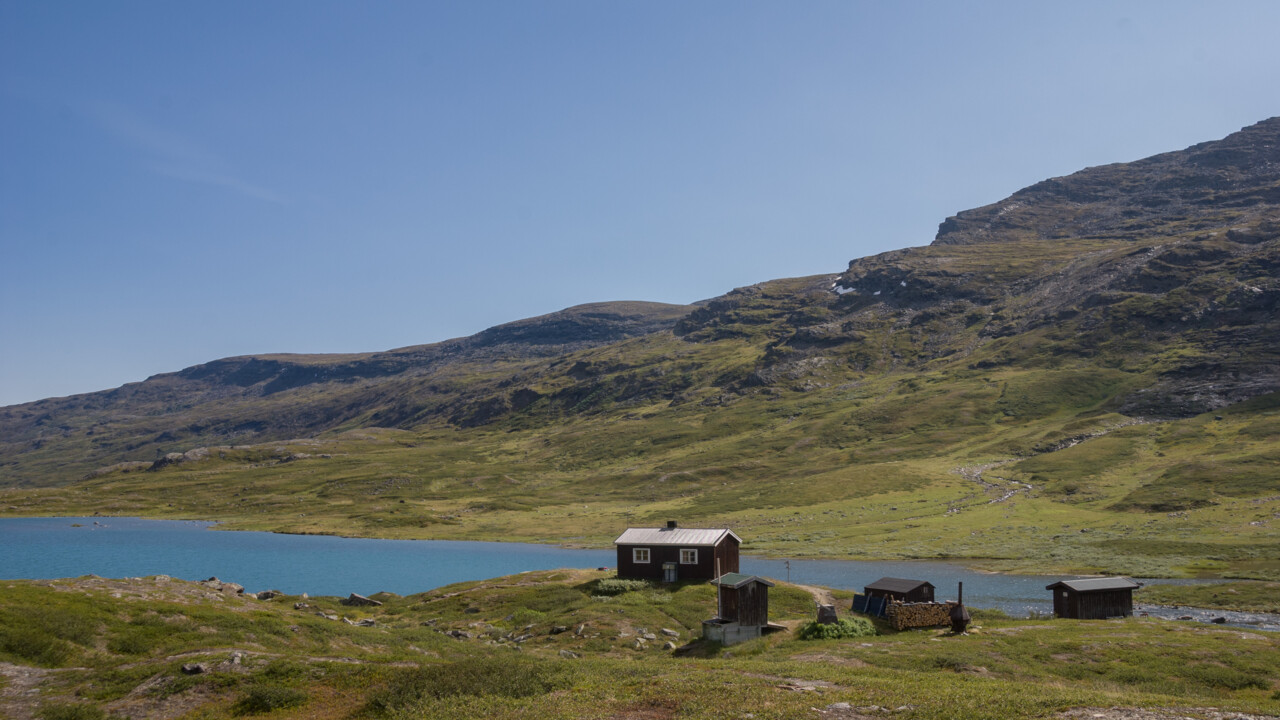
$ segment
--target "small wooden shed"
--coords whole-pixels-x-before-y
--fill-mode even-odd
[[[869,599],[880,598],[902,602],[933,602],[935,587],[927,581],[884,577],[864,587],[864,594]]]
[[[1055,616],[1061,618],[1084,619],[1100,619],[1131,616],[1133,612],[1132,591],[1141,585],[1129,579],[1122,578],[1097,578],[1061,581],[1048,585],[1046,589],[1052,591]]]
[[[739,569],[739,551],[741,539],[729,529],[680,528],[676,521],[669,521],[664,528],[628,528],[615,541],[617,553],[617,573],[620,578],[649,579],[670,582],[679,580],[712,579],[727,573],[737,573]]]
[[[703,622],[704,637],[729,645],[757,637],[772,629],[768,621],[768,588],[774,586],[774,582],[752,575],[745,575],[735,572],[725,574],[711,581],[717,588],[717,616]]]

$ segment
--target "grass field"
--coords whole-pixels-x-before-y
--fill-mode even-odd
[[[1057,413],[1011,425],[999,418],[966,425],[946,419],[984,392],[1010,399],[1017,372],[996,388],[980,377],[966,390],[950,381],[932,406],[917,393],[896,400],[894,384],[851,388],[845,405],[782,396],[762,414],[757,406],[661,412],[656,408],[567,420],[552,427],[348,431],[330,437],[247,446],[209,448],[201,458],[152,470],[115,469],[63,488],[0,490],[0,515],[124,515],[219,520],[225,528],[403,538],[507,540],[604,547],[626,526],[654,526],[673,518],[688,526],[731,526],[746,542],[746,552],[776,556],[884,559],[941,558],[1008,571],[1105,572],[1147,576],[1221,575],[1257,579],[1280,579],[1280,481],[1273,471],[1280,412],[1272,404],[1175,421],[1139,423],[1106,411],[1088,415]],[[858,427],[879,423],[879,433],[861,435]]]
[[[606,572],[550,571],[461,584],[407,597],[381,595],[382,607],[348,608],[333,598],[276,597],[266,602],[225,594],[205,585],[164,579],[11,581],[0,584],[0,668],[10,684],[0,687],[0,712],[35,712],[40,717],[235,717],[265,714],[280,718],[724,718],[815,718],[815,708],[833,717],[976,718],[1053,717],[1073,707],[1215,708],[1246,713],[1280,713],[1280,635],[1147,619],[1115,621],[1012,620],[979,611],[968,636],[929,629],[840,640],[800,640],[792,630],[727,648],[698,641],[701,620],[714,613],[714,594],[706,583],[643,587],[607,595]],[[770,593],[772,620],[793,627],[813,615],[808,592],[782,583]],[[206,673],[184,675],[182,664],[203,663]],[[374,621],[371,627],[352,625],[339,618]],[[19,681],[32,694],[7,693]],[[13,668],[28,668],[37,679],[22,678]]]

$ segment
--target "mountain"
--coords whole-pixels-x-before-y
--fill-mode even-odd
[[[752,531],[760,550],[797,554],[986,558],[990,561],[1138,572],[1230,571],[1270,577],[1280,568],[1257,559],[1280,554],[1280,367],[1280,120],[1274,117],[1216,141],[1130,163],[1094,167],[1028,187],[996,203],[946,218],[932,244],[854,260],[840,273],[764,282],[689,306],[605,302],[492,328],[469,338],[367,355],[242,357],[216,361],[113,390],[0,409],[0,487],[0,509],[26,514],[86,508],[228,519],[238,527],[401,536],[606,541],[618,526],[671,514]]]
[[[686,306],[644,302],[613,302],[582,305],[547,315],[500,325],[466,338],[375,353],[315,355],[281,354],[225,358],[110,390],[0,408],[0,485],[73,482],[99,465],[156,459],[170,451],[202,444],[243,443],[312,435],[335,429],[368,425],[409,426],[421,419],[442,415],[463,424],[478,422],[474,393],[464,392],[458,380],[497,366],[543,361],[588,348],[668,329],[690,309]],[[485,397],[494,413],[502,405]]]

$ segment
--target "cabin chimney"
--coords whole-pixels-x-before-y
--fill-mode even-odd
[[[677,521],[673,520],[668,520],[667,523],[666,529],[673,530],[677,528]]]

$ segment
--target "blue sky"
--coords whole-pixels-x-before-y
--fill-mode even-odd
[[[604,300],[696,301],[766,279],[842,271],[853,258],[929,242],[945,216],[997,200],[1026,185],[1092,165],[1133,159],[1211,139],[1280,113],[1280,2],[765,2],[489,1],[429,2],[77,2],[0,0],[0,405],[103,389],[220,357],[271,352],[364,352],[432,342],[573,305]]]

